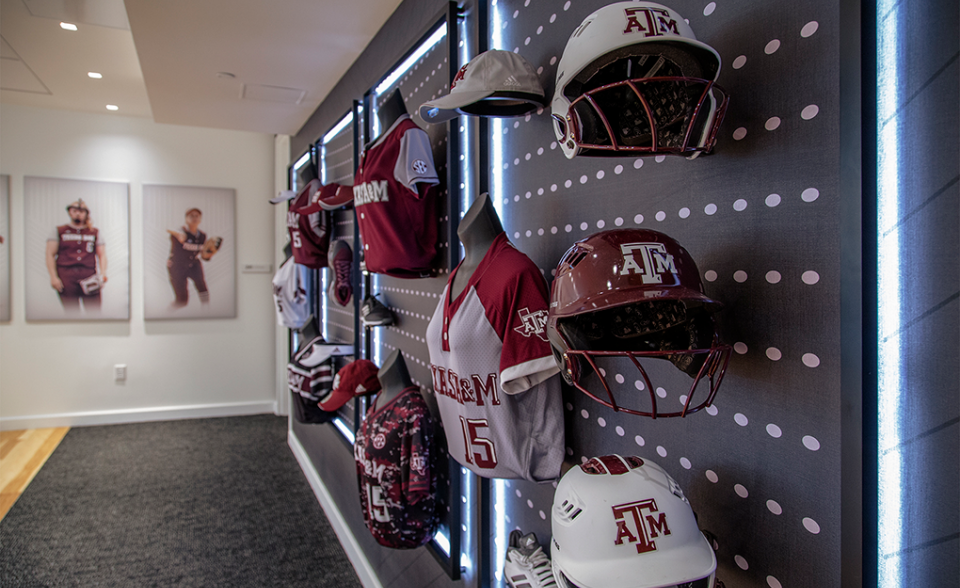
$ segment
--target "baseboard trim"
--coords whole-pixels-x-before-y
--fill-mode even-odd
[[[373,568],[346,522],[303,447],[291,429],[288,433],[288,443],[314,493],[322,507],[362,584],[366,588],[383,588]]]
[[[173,420],[251,415],[255,414],[276,413],[276,400],[265,401],[181,406],[171,406],[53,414],[12,417],[0,417],[0,431],[58,427],[88,426]]]

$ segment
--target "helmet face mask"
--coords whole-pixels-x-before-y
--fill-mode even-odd
[[[575,244],[561,259],[552,288],[547,334],[562,374],[567,383],[614,410],[649,417],[683,417],[712,404],[729,362],[731,348],[720,343],[712,313],[720,307],[720,303],[705,297],[694,260],[676,241],[657,231],[634,229],[619,229],[595,234]],[[680,410],[667,410],[659,406],[653,380],[676,380],[669,369],[664,373],[653,359],[665,360],[692,379]],[[618,401],[606,376],[607,370],[622,373],[621,364],[630,364],[641,374],[634,387],[645,392],[639,401]],[[603,390],[591,391],[587,381],[591,373],[596,375]]]
[[[715,83],[720,67],[720,57],[711,47],[698,41],[690,28],[679,15],[664,6],[650,2],[622,2],[604,7],[587,17],[568,42],[558,68],[555,94],[551,106],[556,138],[569,159],[577,155],[622,156],[626,154],[677,154],[692,157],[712,150],[728,101],[728,95]]]

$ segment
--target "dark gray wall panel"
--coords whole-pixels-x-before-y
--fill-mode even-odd
[[[556,146],[548,111],[493,126],[492,134],[502,136],[503,162],[493,162],[504,181],[490,183],[511,240],[537,263],[548,278],[563,252],[575,241],[603,229],[635,226],[655,229],[677,238],[697,260],[708,294],[727,304],[718,317],[723,341],[738,346],[713,409],[682,419],[646,419],[613,412],[578,392],[566,391],[568,453],[572,461],[612,452],[636,454],[661,464],[681,483],[699,515],[701,525],[718,536],[719,577],[733,586],[840,585],[840,365],[839,148],[838,7],[826,2],[785,3],[743,2],[716,5],[712,13],[702,3],[681,1],[668,4],[687,19],[699,38],[719,50],[725,66],[718,82],[733,96],[715,154],[690,161],[676,157],[567,160]],[[516,49],[535,66],[550,89],[566,39],[587,14],[608,2],[587,2],[539,4],[500,0],[502,48]],[[538,512],[549,514],[553,493],[546,491],[531,499],[506,492],[511,528],[548,529]],[[660,402],[678,405],[690,381],[670,368],[656,370],[667,396]],[[613,371],[624,379],[618,394],[637,394],[635,369],[617,364]]]

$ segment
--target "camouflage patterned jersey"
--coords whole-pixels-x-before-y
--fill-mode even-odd
[[[409,387],[384,406],[377,409],[375,401],[360,426],[354,447],[364,521],[375,539],[382,545],[394,548],[415,548],[425,544],[436,534],[439,520],[436,504],[436,473],[434,449],[434,424],[427,407],[417,387]]]

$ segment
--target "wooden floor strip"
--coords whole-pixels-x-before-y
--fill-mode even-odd
[[[69,427],[0,432],[0,519],[3,518],[68,432]]]

